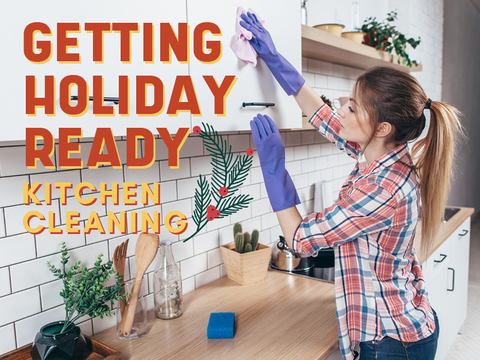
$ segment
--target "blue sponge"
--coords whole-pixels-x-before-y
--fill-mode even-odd
[[[207,339],[232,339],[234,336],[234,332],[235,314],[231,312],[225,312],[223,313],[212,313],[211,312],[207,329]]]

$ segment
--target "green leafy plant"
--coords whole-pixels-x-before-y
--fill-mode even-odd
[[[251,236],[248,232],[242,233],[242,228],[241,224],[237,223],[234,225],[234,229],[235,249],[238,253],[245,253],[257,250],[259,235],[258,230],[253,230]]]
[[[66,314],[64,326],[60,332],[61,334],[72,324],[81,317],[87,315],[93,318],[99,316],[102,318],[105,316],[110,316],[114,314],[107,303],[113,304],[115,300],[123,299],[126,297],[121,295],[122,286],[121,285],[122,280],[112,266],[112,260],[102,265],[102,260],[103,254],[98,255],[97,259],[92,269],[80,268],[81,261],[76,262],[68,270],[66,265],[70,259],[65,242],[61,242],[61,269],[57,268],[49,262],[47,262],[48,269],[57,277],[63,281],[63,289],[60,294],[64,300]],[[108,287],[103,284],[108,281],[111,275],[115,275],[115,285]]]
[[[385,20],[380,22],[374,17],[367,18],[361,28],[361,30],[367,34],[364,39],[364,43],[374,47],[378,50],[383,50],[391,54],[394,49],[397,55],[399,55],[398,63],[406,65],[411,68],[413,64],[418,65],[417,61],[411,60],[406,51],[408,44],[414,49],[419,45],[421,41],[420,36],[417,41],[413,38],[407,39],[405,35],[399,32],[392,23],[396,20],[398,16],[396,11],[391,11]]]
[[[211,126],[202,122],[203,130],[198,125],[193,128],[194,133],[198,134],[212,158],[211,163],[213,167],[211,182],[211,186],[205,177],[200,174],[197,183],[198,187],[195,190],[194,201],[195,207],[192,218],[197,227],[193,234],[183,241],[185,242],[189,240],[205,227],[208,222],[218,218],[222,218],[233,214],[242,209],[247,207],[249,203],[253,198],[247,194],[236,195],[238,191],[245,180],[252,165],[253,159],[253,149],[247,149],[247,155],[237,155],[234,160],[231,148],[227,146],[226,142],[218,132]]]

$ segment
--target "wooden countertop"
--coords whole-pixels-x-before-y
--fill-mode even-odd
[[[95,339],[121,351],[123,359],[153,360],[162,359],[263,359],[326,359],[338,346],[338,337],[333,284],[319,280],[295,276],[275,271],[268,271],[266,280],[248,285],[241,285],[224,277],[184,295],[185,310],[182,316],[173,320],[163,320],[155,319],[153,313],[149,311],[149,333],[142,338],[130,341],[120,340],[116,336],[114,327],[94,336]],[[207,339],[207,328],[210,312],[235,312],[235,334],[233,339]]]
[[[421,221],[418,222],[415,237],[415,247],[417,250],[417,254],[420,264],[423,264],[424,261],[440,247],[467,218],[474,214],[474,208],[454,207],[455,208],[460,208],[460,211],[457,213],[445,223],[441,224],[441,229],[439,230],[439,234],[434,244],[426,258],[421,258],[418,250],[421,246]]]
[[[338,336],[334,296],[334,284],[323,281],[274,271],[268,271],[266,280],[256,283],[242,286],[224,277],[184,295],[185,312],[180,318],[172,320],[160,320],[155,318],[152,311],[149,312],[149,333],[140,339],[129,341],[121,340],[116,337],[116,328],[111,328],[94,336],[95,339],[121,351],[122,359],[143,360],[200,358],[205,359],[289,359],[294,358],[324,360],[338,348]],[[235,335],[233,339],[211,340],[206,335],[210,312],[235,312]],[[446,223],[442,224],[440,234],[431,252],[432,253],[475,211],[471,207],[462,209]],[[418,250],[421,240],[418,230],[416,244]]]

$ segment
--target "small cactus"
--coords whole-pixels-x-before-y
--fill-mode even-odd
[[[259,234],[258,230],[253,230],[251,237],[251,239],[252,251],[256,250],[258,245],[259,235]]]
[[[244,251],[244,235],[241,233],[237,233],[235,236],[235,250],[239,253],[243,253]]]
[[[253,230],[251,236],[249,232],[242,233],[242,227],[240,223],[235,223],[233,230],[234,234],[235,244],[235,250],[239,253],[244,253],[254,251],[256,250],[258,246],[259,234],[258,230]]]
[[[234,238],[237,233],[241,233],[243,232],[242,229],[242,225],[239,223],[235,223],[233,230],[234,236]]]
[[[251,244],[251,237],[249,233],[247,232],[245,232],[244,235],[244,239],[245,245],[250,244]]]

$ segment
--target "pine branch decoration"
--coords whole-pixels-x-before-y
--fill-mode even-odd
[[[211,181],[210,185],[205,176],[200,175],[194,197],[195,207],[192,218],[197,228],[195,232],[183,241],[185,242],[194,237],[198,232],[204,228],[209,221],[213,221],[216,218],[223,218],[233,214],[247,207],[249,203],[253,198],[247,194],[235,195],[245,181],[253,162],[253,150],[249,148],[246,155],[237,155],[234,161],[231,148],[218,132],[210,125],[202,123],[203,131],[199,126],[195,126],[193,130],[202,139],[206,149],[210,154],[212,159],[211,164],[213,168]]]

